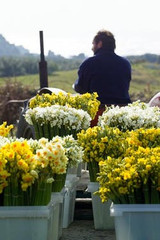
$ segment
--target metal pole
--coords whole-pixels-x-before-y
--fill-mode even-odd
[[[44,51],[43,36],[43,31],[41,31],[39,32],[40,36],[40,57],[39,68],[40,84],[40,88],[47,87],[48,87],[48,77],[47,66],[47,62],[45,60]]]

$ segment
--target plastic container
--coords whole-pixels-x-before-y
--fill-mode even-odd
[[[3,240],[23,240],[52,240],[53,238],[51,227],[51,213],[54,212],[55,206],[56,205],[50,204],[47,206],[33,206],[17,207],[19,206],[11,207],[0,207],[0,239]]]
[[[111,201],[110,201],[103,203],[102,203],[100,198],[99,195],[95,195],[94,192],[98,191],[99,187],[99,183],[97,182],[90,182],[88,185],[88,192],[91,192],[92,200],[93,217],[94,219],[94,226],[96,230],[109,230],[114,229],[114,218],[110,216],[110,211]]]
[[[114,216],[115,220],[116,240],[160,240],[160,204],[112,204],[111,207],[110,212],[111,216]]]
[[[73,168],[69,168],[67,172],[67,175],[73,174],[71,175],[77,176],[77,167],[71,167]]]
[[[53,239],[51,240],[59,240],[61,238],[62,234],[63,215],[64,198],[64,195],[65,193],[63,188],[61,192],[52,192],[51,197],[51,204],[52,202],[53,206],[56,206],[56,209],[51,213],[51,217],[52,233]]]
[[[63,211],[63,228],[67,228],[73,221],[74,217],[75,204],[76,192],[76,187],[79,180],[79,178],[74,176],[75,175],[69,174],[66,179],[65,186],[64,206]]]
[[[82,163],[79,163],[78,166],[74,167],[68,169],[67,173],[69,174],[73,174],[78,177],[81,177],[82,165]]]

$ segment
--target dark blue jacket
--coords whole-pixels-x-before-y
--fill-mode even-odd
[[[87,59],[82,63],[79,69],[78,74],[78,78],[75,83],[74,87],[75,91],[81,94],[88,92],[90,93],[97,92],[99,97],[100,102],[103,104],[126,104],[131,102],[128,91],[129,91],[129,86],[131,78],[131,66],[127,59],[124,58],[117,55],[113,52],[109,52],[102,48],[100,48],[95,54],[94,56]]]

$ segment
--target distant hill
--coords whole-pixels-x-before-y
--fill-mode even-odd
[[[37,57],[40,55],[38,54],[30,53],[28,49],[26,49],[22,46],[16,46],[15,44],[11,44],[4,38],[2,34],[0,34],[0,57],[19,57],[19,56],[22,57],[27,55],[28,56]],[[64,60],[68,60],[68,59],[58,54],[59,55],[54,54],[54,52],[50,50],[48,52],[47,59],[50,59],[56,62],[62,61]],[[70,59],[81,61],[82,61],[87,57],[82,53],[80,53],[80,54],[76,56],[72,56]]]
[[[127,59],[132,63],[139,63],[143,62],[156,63],[160,64],[160,55],[148,53],[141,55],[133,55],[127,56]]]
[[[27,55],[29,54],[29,50],[26,49],[22,46],[17,46],[13,44],[10,44],[0,33],[0,57],[5,56],[20,56]]]
[[[0,34],[0,57],[20,57],[29,56],[39,58],[39,54],[30,53],[28,49],[26,49],[22,46],[16,46],[15,44],[11,44],[4,38],[2,34]],[[78,54],[80,55],[74,56],[69,57],[71,58],[66,58],[60,55],[61,54],[56,55],[53,51],[49,50],[48,53],[49,54],[45,57],[48,58],[45,60],[51,60],[57,63],[61,62],[62,64],[63,62],[66,66],[66,62],[71,62],[69,61],[76,62],[77,64],[77,66],[84,60],[88,57],[83,53]],[[146,54],[140,55],[130,55],[125,57],[132,63],[145,62],[156,63],[160,64],[160,55],[147,53]],[[73,69],[73,68],[74,67],[70,68]]]

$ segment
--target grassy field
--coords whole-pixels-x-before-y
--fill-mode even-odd
[[[144,63],[139,63],[135,64],[132,64],[132,80],[130,86],[130,93],[132,100],[136,100],[139,99],[144,101],[148,101],[155,93],[159,92],[160,80],[160,65],[158,64]],[[75,81],[77,78],[77,70],[73,70],[69,71],[66,71],[56,72],[48,77],[48,83],[49,87],[59,88],[64,90],[67,92],[75,93],[74,92],[73,88],[72,90],[72,85]],[[39,75],[26,75],[28,76],[23,76],[12,78],[9,80],[19,82],[25,85],[30,87],[30,88],[38,90],[40,86],[39,81]],[[8,80],[8,78],[0,78],[0,86],[4,85],[6,80]]]
[[[72,85],[76,79],[77,77],[77,70],[70,70],[72,71],[68,71],[54,72],[53,75],[48,76],[48,86],[50,87],[59,88],[64,90],[68,92],[74,92],[73,88],[72,90]],[[6,81],[11,80],[9,81],[14,81],[22,83],[23,85],[38,90],[40,87],[39,76],[38,74],[36,75],[29,75],[16,77],[10,78],[0,78],[0,85],[2,86],[4,85]]]

